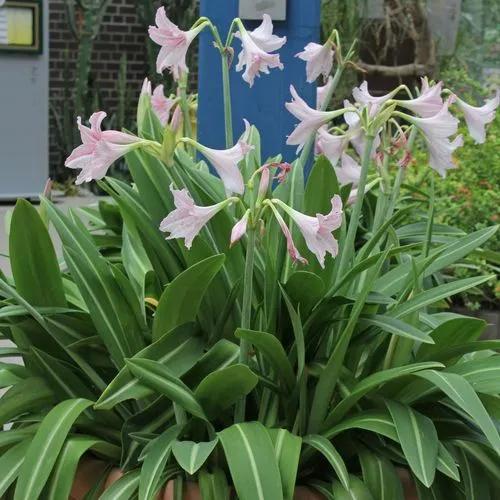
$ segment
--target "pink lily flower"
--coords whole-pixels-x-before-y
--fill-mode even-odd
[[[453,154],[455,150],[463,145],[463,139],[462,135],[458,135],[452,142],[447,138],[434,138],[431,140],[426,139],[429,153],[429,165],[435,170],[444,178],[446,175],[447,170],[456,168],[456,164],[453,159]]]
[[[349,143],[349,137],[347,134],[341,135],[334,135],[329,133],[325,126],[318,130],[316,145],[317,154],[324,154],[329,160],[333,167],[335,167],[344,152],[347,148]]]
[[[250,209],[248,209],[240,220],[233,226],[231,234],[230,245],[231,247],[237,242],[246,234]]]
[[[78,185],[83,183],[101,179],[105,176],[110,166],[118,159],[137,147],[145,141],[137,137],[130,134],[111,130],[101,131],[101,124],[103,119],[107,116],[105,112],[100,111],[92,114],[89,120],[91,127],[84,126],[81,122],[81,117],[76,118],[81,137],[82,144],[74,149],[65,162],[65,167],[76,169],[81,169],[75,183]]]
[[[344,185],[351,184],[354,186],[358,185],[361,174],[361,166],[349,155],[343,152],[341,162],[341,167],[336,167],[335,172],[340,185]]]
[[[253,146],[249,145],[244,138],[248,136],[250,128],[250,124],[245,119],[245,132],[235,146],[229,149],[223,150],[219,150],[213,149],[197,144],[196,145],[200,151],[211,163],[224,184],[227,193],[232,193],[243,194],[244,190],[244,182],[242,174],[238,167],[238,163],[244,158],[247,153],[253,149]]]
[[[433,116],[427,118],[411,117],[407,117],[408,120],[416,125],[422,132],[426,141],[429,152],[429,162],[430,166],[444,177],[447,170],[455,167],[452,157],[454,150],[463,145],[463,139],[459,135],[452,143],[448,138],[457,132],[459,120],[448,111],[449,105],[453,100],[451,97],[442,106],[439,112]]]
[[[158,118],[163,127],[169,122],[170,112],[175,103],[174,99],[167,98],[164,94],[164,86],[160,83],[155,89],[152,95],[151,100],[151,105],[154,112]]]
[[[323,45],[311,42],[305,46],[304,50],[294,56],[306,61],[306,70],[307,80],[310,84],[313,82],[322,74],[326,80],[331,72],[333,65],[334,51],[331,42],[328,42]]]
[[[162,221],[159,228],[163,232],[168,232],[171,234],[165,239],[185,239],[184,243],[186,248],[190,249],[194,239],[202,229],[209,221],[213,217],[225,207],[235,201],[230,198],[211,206],[204,207],[195,205],[194,201],[186,188],[179,190],[175,189],[171,183],[170,190],[174,199],[175,209],[168,214]]]
[[[271,18],[268,14],[263,14],[263,22],[255,29],[247,32],[250,37],[260,49],[266,52],[272,52],[278,50],[286,43],[287,37],[280,37],[273,34],[273,24]],[[235,36],[241,39],[241,35],[238,31]]]
[[[475,142],[480,144],[485,142],[486,136],[485,126],[493,121],[497,107],[499,106],[500,100],[500,92],[497,90],[495,97],[486,100],[484,105],[480,107],[473,107],[457,97],[456,101],[464,116],[470,135],[475,141]]]
[[[433,116],[439,112],[443,105],[443,99],[441,98],[442,86],[442,82],[438,82],[437,84],[430,86],[427,78],[422,78],[421,92],[419,96],[410,100],[397,100],[398,104],[403,107],[409,109],[420,116],[426,118]]]
[[[325,264],[325,256],[328,251],[334,258],[338,253],[338,242],[331,233],[342,225],[342,202],[340,196],[336,195],[331,200],[332,209],[327,215],[318,214],[314,217],[306,215],[291,208],[280,200],[274,200],[272,201],[282,207],[290,216],[301,232],[308,248],[317,258],[321,267],[324,268]]]
[[[238,57],[238,63],[235,70],[239,72],[246,68],[243,74],[243,78],[252,88],[256,76],[260,76],[259,72],[269,74],[269,69],[276,68],[283,69],[284,67],[280,60],[279,54],[273,54],[269,53],[262,47],[276,47],[282,40],[278,43],[274,35],[268,36],[268,27],[263,20],[264,28],[261,26],[256,29],[262,28],[258,33],[256,38],[246,30],[241,31],[236,35],[241,39],[242,49]]]
[[[298,94],[292,84],[290,90],[293,100],[284,104],[290,113],[300,120],[300,122],[288,137],[286,143],[289,145],[298,145],[297,152],[300,152],[311,135],[315,133],[321,126],[327,123],[333,118],[338,115],[338,112],[333,112],[319,111],[310,107]]]
[[[294,243],[292,235],[286,223],[279,212],[273,205],[272,203],[269,203],[269,207],[271,208],[276,219],[282,231],[286,241],[287,245],[287,251],[290,257],[294,263],[299,262],[302,264],[308,265],[308,260],[301,256],[295,244]]]
[[[164,69],[169,69],[177,81],[180,78],[181,74],[189,72],[186,62],[186,54],[191,43],[205,26],[203,23],[197,27],[188,31],[181,31],[179,27],[169,20],[164,7],[161,7],[157,10],[155,20],[156,26],[149,26],[149,37],[156,43],[161,46],[157,59],[157,72],[162,73]]]
[[[325,100],[329,92],[329,91],[333,84],[333,77],[329,76],[327,81],[325,85],[317,87],[317,108],[318,110],[322,110],[325,104]]]

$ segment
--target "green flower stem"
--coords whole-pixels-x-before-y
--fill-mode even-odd
[[[249,227],[247,231],[248,238],[243,287],[243,296],[241,322],[241,327],[247,329],[251,329],[251,320],[253,289],[253,279],[255,255],[256,237],[257,231],[255,227],[252,227],[251,221],[249,221]],[[249,353],[251,346],[246,340],[240,339],[239,363],[247,365],[249,360]],[[242,398],[236,405],[235,414],[235,422],[241,422],[245,420],[246,398]]]
[[[226,148],[231,148],[234,144],[232,117],[231,95],[230,82],[229,68],[228,53],[226,49],[221,51],[222,65],[223,93],[224,105],[225,127]]]
[[[189,110],[189,105],[187,99],[187,75],[184,75],[179,85],[180,105],[183,117],[184,124],[184,128],[185,136],[194,139],[193,134],[192,127]],[[194,149],[190,144],[187,149],[191,156],[194,156]]]
[[[343,248],[341,248],[341,253],[337,276],[337,282],[341,279],[344,274],[354,252],[354,244],[362,208],[368,172],[371,161],[371,153],[374,140],[374,135],[366,135],[364,154],[362,159],[361,172],[358,187],[358,194],[352,209],[347,233]]]
[[[386,219],[390,218],[394,212],[398,198],[400,193],[400,189],[406,175],[406,169],[402,166],[398,171],[392,191],[392,195],[388,210],[385,216]],[[415,126],[411,131],[408,139],[407,146],[408,151],[414,148],[413,147],[417,132],[417,128]]]

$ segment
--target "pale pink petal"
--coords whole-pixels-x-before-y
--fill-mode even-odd
[[[358,185],[361,174],[361,166],[349,155],[343,152],[342,156],[341,167],[335,168],[335,172],[340,185],[352,184],[354,186]]]
[[[380,96],[374,96],[369,93],[368,88],[368,81],[363,81],[361,85],[353,89],[352,94],[356,102],[366,105],[370,104],[374,104],[379,106],[385,102],[393,97],[397,91],[391,91],[390,93]]]
[[[442,86],[442,81],[432,86],[429,86],[427,78],[422,78],[421,94],[416,98],[409,100],[404,100],[398,101],[399,105],[408,109],[409,109],[421,117],[426,118],[436,115],[441,109],[443,105],[443,99],[441,98]]]
[[[439,138],[448,137],[455,134],[458,129],[459,120],[452,115],[451,114],[448,109],[451,101],[447,100],[442,106],[438,113],[430,117],[424,118],[412,117],[411,121],[416,124],[429,139],[435,137]]]
[[[463,137],[459,134],[452,142],[447,138],[438,138],[426,139],[429,152],[429,165],[435,170],[444,178],[446,175],[447,170],[457,168],[453,158],[454,151],[459,147],[463,146]]]
[[[160,74],[164,69],[169,69],[173,75],[175,79],[179,79],[181,74],[188,72],[186,61],[186,54],[192,41],[203,28],[202,24],[193,30],[185,31],[180,30],[177,26],[168,19],[164,7],[160,7],[157,11],[155,20],[156,26],[149,26],[149,37],[156,43],[161,46],[157,59],[157,70]]]
[[[342,203],[339,196],[335,195],[331,201],[332,209],[327,215],[317,214],[315,218],[302,213],[295,210],[278,200],[276,201],[290,216],[301,232],[308,248],[316,257],[321,265],[324,269],[326,253],[330,253],[334,258],[338,253],[338,244],[332,233],[342,225]]]
[[[151,105],[154,112],[163,126],[167,124],[170,116],[170,112],[175,103],[173,99],[166,98],[164,94],[164,89],[163,85],[158,85],[155,89],[152,95],[151,100]]]
[[[325,100],[330,90],[333,85],[333,77],[329,76],[327,82],[324,86],[318,86],[317,89],[317,108],[318,110],[322,110],[324,106],[325,102]]]
[[[152,94],[152,88],[151,83],[147,77],[146,77],[143,82],[143,84],[141,90],[141,95],[151,96]]]
[[[232,246],[238,241],[246,234],[248,221],[250,210],[247,210],[241,219],[234,225],[232,229],[230,242],[230,246]]]
[[[333,65],[334,52],[331,43],[327,42],[326,44],[322,45],[313,42],[309,42],[301,53],[296,54],[296,57],[306,61],[306,67],[307,81],[310,83],[314,82],[322,73],[325,79],[330,75]]]
[[[499,106],[500,98],[500,92],[497,90],[495,97],[487,100],[483,106],[479,107],[475,107],[470,105],[458,98],[456,98],[456,102],[462,111],[470,134],[476,143],[484,143],[486,138],[485,126],[493,121],[497,107]]]
[[[273,212],[277,221],[278,222],[286,240],[288,253],[293,262],[299,262],[303,264],[308,264],[307,260],[301,256],[297,248],[294,243],[292,235],[288,227],[283,219],[277,210],[273,209]]]
[[[319,151],[326,156],[334,168],[336,166],[343,153],[347,148],[349,141],[349,137],[346,135],[333,135],[328,132],[325,127],[321,127],[318,131],[317,146]]]
[[[165,239],[184,239],[186,248],[190,249],[194,239],[201,230],[209,221],[214,216],[227,205],[227,200],[211,206],[203,207],[195,205],[187,189],[176,190],[171,184],[170,189],[174,198],[175,209],[166,216],[162,221],[159,228],[163,232],[168,232],[171,234]]]
[[[297,152],[301,150],[311,135],[315,134],[320,127],[330,121],[334,115],[330,112],[323,111],[319,111],[310,107],[298,94],[292,84],[290,90],[293,100],[284,104],[288,111],[301,121],[289,136],[286,142],[289,145],[298,145]]]
[[[262,23],[255,30],[247,32],[259,48],[266,52],[272,52],[280,49],[286,42],[286,37],[279,37],[273,34],[273,24],[271,18],[268,14],[264,14]]]

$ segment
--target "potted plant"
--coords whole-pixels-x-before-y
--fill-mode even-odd
[[[482,245],[495,229],[482,230],[443,243],[433,237],[433,193],[428,193],[423,239],[401,244],[407,214],[417,207],[399,205],[400,192],[416,133],[423,133],[430,151],[430,167],[444,174],[461,139],[452,139],[458,122],[448,110],[454,100],[463,110],[473,133],[482,132],[498,100],[476,109],[451,96],[444,103],[442,84],[424,81],[418,96],[402,86],[387,96],[372,97],[364,84],[353,91],[355,102],[329,112],[326,108],[353,50],[344,55],[336,31],[323,46],[310,43],[300,56],[307,61],[308,80],[336,71],[320,94],[319,110],[309,107],[292,88],[293,101],[286,106],[301,122],[287,140],[303,151],[293,164],[260,158],[258,129],[250,125],[235,144],[231,135],[229,86],[224,78],[227,150],[205,148],[189,135],[189,121],[180,122],[186,107],[184,55],[191,41],[202,29],[210,29],[221,54],[224,75],[229,69],[230,46],[236,33],[244,45],[237,64],[250,84],[259,72],[281,65],[276,51],[285,41],[274,36],[269,18],[254,32],[247,32],[239,19],[234,22],[225,45],[209,19],[202,18],[186,33],[171,23],[161,8],[150,34],[161,45],[158,69],[169,68],[182,84],[180,94],[168,99],[146,82],[138,104],[138,134],[101,129],[105,113],[94,113],[88,127],[79,121],[82,143],[67,160],[67,167],[80,169],[77,183],[97,180],[113,201],[65,214],[44,197],[39,210],[20,199],[9,224],[12,277],[0,276],[0,333],[16,347],[2,349],[2,356],[21,355],[23,366],[5,362],[0,365],[0,384],[8,389],[0,400],[0,424],[10,424],[0,434],[0,495],[15,499],[164,499],[245,500],[377,498],[430,498],[487,498],[498,493],[500,437],[497,430],[500,370],[499,341],[478,341],[485,322],[435,309],[445,299],[481,283],[486,277],[473,277],[436,285],[428,279]],[[104,176],[111,163],[125,154],[134,185]],[[318,155],[306,180],[303,170],[316,136]],[[48,230],[51,225],[62,242],[62,259],[58,260]],[[219,175],[189,154],[198,149]],[[381,190],[371,211],[370,190]],[[409,99],[398,99],[399,90],[410,93]]]

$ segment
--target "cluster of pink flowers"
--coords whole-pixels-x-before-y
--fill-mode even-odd
[[[289,87],[293,99],[284,106],[300,121],[287,139],[287,144],[297,146],[297,152],[308,149],[315,138],[316,154],[323,154],[330,160],[340,184],[353,186],[349,202],[356,199],[362,168],[356,159],[366,157],[380,162],[385,153],[381,148],[380,134],[385,123],[398,118],[420,131],[427,145],[430,166],[444,176],[448,169],[454,168],[453,153],[463,142],[461,135],[457,135],[459,120],[450,113],[450,107],[456,105],[462,113],[471,135],[477,143],[485,141],[485,126],[492,121],[500,98],[498,93],[481,107],[471,106],[444,89],[442,82],[432,84],[424,77],[418,96],[403,100],[396,97],[402,86],[385,95],[375,96],[369,93],[367,81],[352,90],[353,102],[346,100],[342,109],[333,111],[327,110],[335,83],[331,76],[337,49],[329,38],[325,44],[310,43],[295,56],[306,62],[306,80],[312,84],[322,77],[325,85],[318,87],[316,107],[312,107],[301,98],[294,87]],[[282,210],[300,231],[308,248],[324,267],[326,254],[337,255],[338,245],[333,233],[342,223],[342,203],[338,195],[331,199],[332,207],[328,214],[304,215],[276,199],[268,198],[272,169],[276,169],[275,179],[282,183],[293,166],[287,163],[272,163],[259,168],[252,177],[260,176],[257,207],[245,208],[232,230],[230,244],[234,244],[246,234],[249,224],[255,225],[262,212],[269,208],[286,237],[288,251],[293,261],[306,263],[293,241],[292,232],[278,209]],[[244,205],[244,190],[254,185],[243,177],[240,165],[254,147],[249,143],[250,125],[245,119],[245,132],[234,146],[223,150],[209,148],[189,138],[180,139],[196,148],[211,164],[221,180],[228,198],[212,206],[197,206],[188,191],[170,186],[176,208],[162,221],[160,229],[169,233],[168,239],[183,238],[187,248],[191,247],[194,238],[215,215],[229,205],[237,203]],[[65,161],[67,167],[81,170],[76,180],[77,184],[103,178],[114,161],[136,148],[147,148],[154,154],[161,150],[160,144],[123,132],[100,129],[106,114],[101,111],[90,116],[90,128],[78,122],[82,142]],[[248,32],[240,21],[236,20],[237,31],[234,35],[242,43],[235,70],[243,72],[243,78],[251,87],[257,77],[273,68],[284,69],[277,52],[286,42],[286,38],[274,34],[271,18],[265,14],[261,25]],[[176,81],[187,76],[186,55],[190,45],[202,30],[212,25],[205,17],[185,32],[168,19],[165,9],[161,6],[156,13],[155,24],[148,29],[151,39],[161,47],[157,59],[157,72],[169,70]],[[153,92],[150,81],[145,79],[140,98],[149,105],[163,127],[169,127],[174,133],[181,129],[182,114],[178,96],[165,96],[163,85],[158,85]],[[399,164],[403,168],[411,162],[411,154],[407,147],[407,138],[401,126],[395,121],[398,131],[391,143],[405,152]],[[331,122],[342,116],[346,126],[329,128]],[[371,150],[365,154],[369,134]]]

